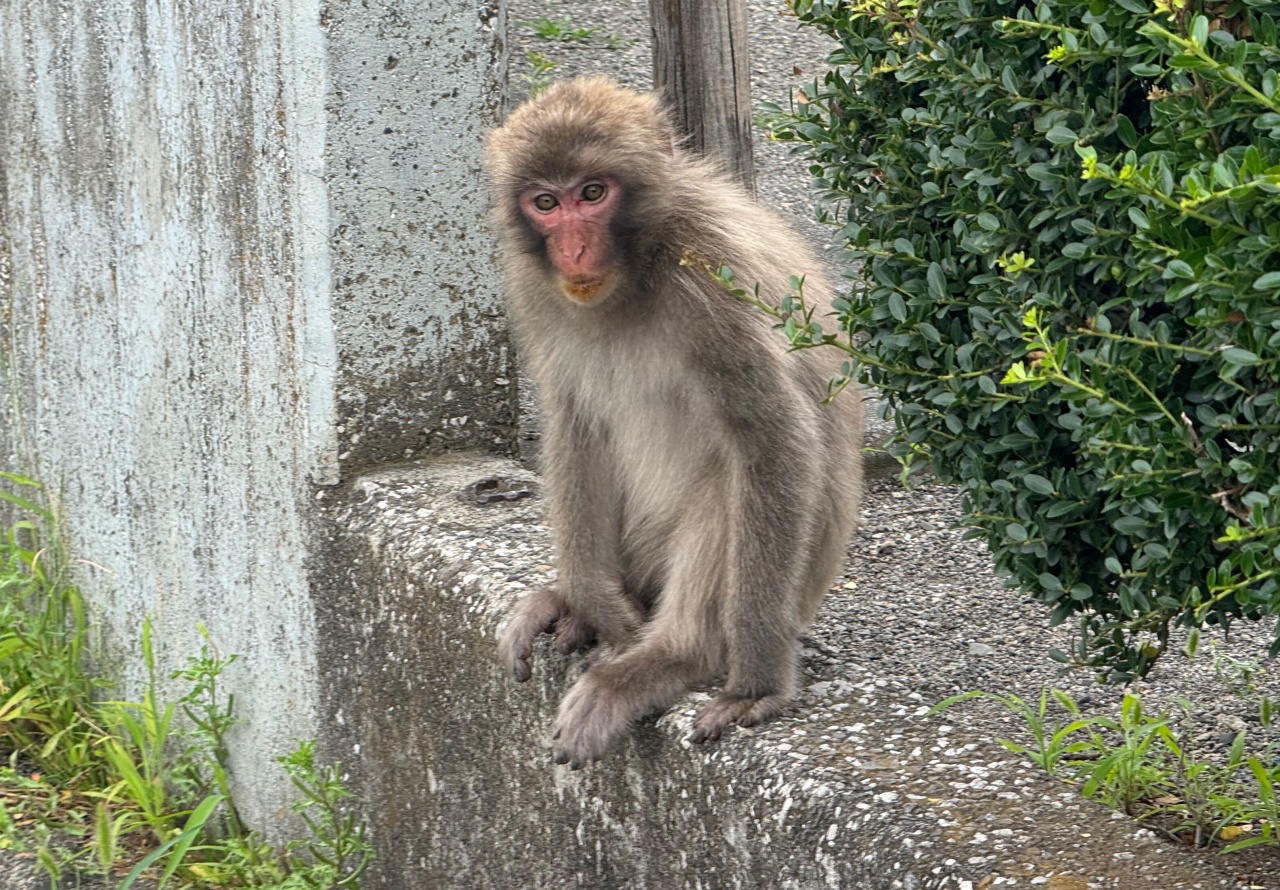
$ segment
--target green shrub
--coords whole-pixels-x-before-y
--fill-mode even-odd
[[[778,111],[777,137],[804,142],[820,185],[836,202],[848,249],[862,264],[862,283],[837,305],[841,334],[823,333],[797,298],[784,300],[796,344],[836,343],[853,353],[856,372],[887,395],[898,427],[892,451],[905,461],[926,457],[941,478],[963,482],[966,521],[985,537],[1000,572],[1053,609],[1055,622],[1080,614],[1083,636],[1072,658],[1121,680],[1143,673],[1165,649],[1171,624],[1215,624],[1280,615],[1280,92],[1277,88],[1277,2],[1145,0],[792,0],[800,19],[837,39],[831,70],[789,114]]]

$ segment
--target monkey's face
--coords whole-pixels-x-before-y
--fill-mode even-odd
[[[613,290],[619,277],[619,262],[613,234],[614,224],[622,199],[622,185],[616,178],[602,175],[582,178],[568,184],[546,184],[530,187],[520,193],[518,201],[521,213],[543,240],[548,260],[555,272],[561,291],[574,303],[585,305],[602,302]]]

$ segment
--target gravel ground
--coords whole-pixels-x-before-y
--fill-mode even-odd
[[[1047,654],[1051,648],[1071,649],[1071,627],[1047,628],[1047,609],[1004,587],[992,572],[985,546],[962,538],[959,490],[930,480],[904,490],[891,463],[872,458],[862,522],[841,588],[828,599],[822,624],[807,655],[806,669],[820,680],[841,678],[851,659],[931,701],[974,689],[1012,693],[1033,700],[1048,685],[1070,692],[1088,714],[1118,715],[1123,689],[1097,685],[1086,671],[1063,675]],[[1264,693],[1280,703],[1280,668],[1262,661],[1275,627],[1238,624],[1228,637],[1206,630],[1196,659],[1170,654],[1147,679],[1128,687],[1141,695],[1146,713],[1156,713],[1183,697],[1194,702],[1190,717],[1180,722],[1201,752],[1221,759],[1238,731],[1246,730],[1251,751],[1280,751],[1280,719],[1267,729],[1260,725],[1257,702]],[[606,4],[575,0],[518,0],[512,3],[513,78],[529,73],[525,54],[539,51],[557,64],[551,75],[555,79],[586,73],[604,73],[640,90],[651,86],[648,4],[645,0],[611,0]],[[776,0],[749,0],[753,98],[786,106],[795,88],[821,74],[828,43],[820,34],[797,28]],[[819,244],[829,244],[829,231],[815,221],[804,161],[758,134],[756,141],[757,184],[763,200],[793,212],[798,226]],[[1280,851],[1256,849],[1225,857],[1195,852],[1247,886],[1280,890]],[[1025,724],[992,701],[976,701],[954,707],[945,718],[993,737],[1026,740]],[[527,24],[544,18],[569,20],[574,26],[602,29],[585,40],[564,42],[535,37]],[[890,429],[882,420],[871,424],[869,443],[881,442]],[[832,274],[841,273],[839,256],[831,255]]]

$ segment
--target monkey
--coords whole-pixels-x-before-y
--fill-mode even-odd
[[[785,294],[792,274],[804,274],[806,299],[825,306],[833,296],[813,254],[789,226],[716,168],[677,145],[669,118],[654,95],[628,91],[605,78],[558,82],[514,111],[489,137],[486,154],[509,319],[538,391],[543,421],[542,468],[556,555],[554,585],[524,596],[498,635],[499,657],[517,682],[529,680],[535,640],[547,632],[564,655],[595,646],[558,709],[552,744],[553,760],[576,769],[603,756],[640,716],[668,708],[686,691],[722,680],[722,689],[696,714],[691,742],[715,741],[731,725],[750,727],[779,714],[796,693],[800,638],[843,562],[861,494],[861,401],[853,392],[822,405],[840,365],[824,351],[792,350],[768,316],[734,296],[688,256],[733,269],[737,280],[758,283],[761,294]]]

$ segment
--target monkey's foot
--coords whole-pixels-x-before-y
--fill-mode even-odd
[[[695,719],[694,729],[688,740],[696,744],[720,739],[724,729],[733,724],[743,727],[751,727],[777,716],[789,703],[791,697],[784,695],[772,695],[761,697],[751,697],[722,693],[701,709]]]
[[[543,633],[555,631],[555,646],[560,653],[567,654],[587,647],[595,635],[591,628],[572,614],[563,599],[554,588],[547,587],[529,594],[518,603],[511,618],[499,633],[498,646],[500,659],[518,682],[526,682],[531,676],[530,662],[537,637]]]
[[[569,764],[572,769],[580,769],[588,762],[599,759],[605,754],[617,737],[627,730],[631,721],[631,711],[618,696],[594,681],[592,674],[583,676],[569,691],[561,703],[553,738],[553,760],[559,764]]]

